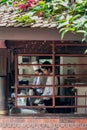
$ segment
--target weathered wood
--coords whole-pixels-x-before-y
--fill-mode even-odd
[[[1,76],[0,79],[0,115],[6,115],[7,113],[7,92],[6,81],[6,77],[5,76]]]

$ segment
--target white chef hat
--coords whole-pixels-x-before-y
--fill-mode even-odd
[[[32,66],[33,68],[33,70],[37,70],[41,68],[40,67],[36,65],[37,66]],[[39,62],[36,61],[32,62],[32,64],[39,64],[37,63]]]

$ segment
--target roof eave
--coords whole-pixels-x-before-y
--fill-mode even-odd
[[[52,41],[57,40],[61,40],[61,35],[59,34],[59,30],[55,28],[41,28],[37,27],[37,28],[21,27],[0,27],[0,39],[7,40],[54,40]],[[64,38],[63,40],[69,41],[67,40],[80,41],[82,40],[82,34],[77,34],[67,33]]]

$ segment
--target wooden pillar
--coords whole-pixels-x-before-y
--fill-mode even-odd
[[[7,89],[8,91],[7,86],[7,80],[6,82],[7,78],[7,49],[3,46],[2,45],[0,42],[0,115],[6,115],[8,113],[7,110],[7,96],[8,94]]]
[[[7,91],[6,80],[6,76],[0,76],[0,115],[6,115],[8,113],[7,110]]]

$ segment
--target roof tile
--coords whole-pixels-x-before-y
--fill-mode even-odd
[[[41,17],[35,16],[31,18],[37,22],[33,23],[21,23],[23,22],[20,23],[15,20],[16,17],[18,16],[22,16],[27,12],[18,13],[18,9],[11,6],[12,7],[8,7],[4,5],[5,6],[0,6],[0,28],[1,26],[4,27],[2,26],[9,27],[11,26],[16,27],[20,27],[18,26],[25,27],[48,27],[49,28],[56,27],[56,23],[54,22],[51,21],[53,20],[49,20],[48,18],[48,20],[44,20],[43,17]]]

